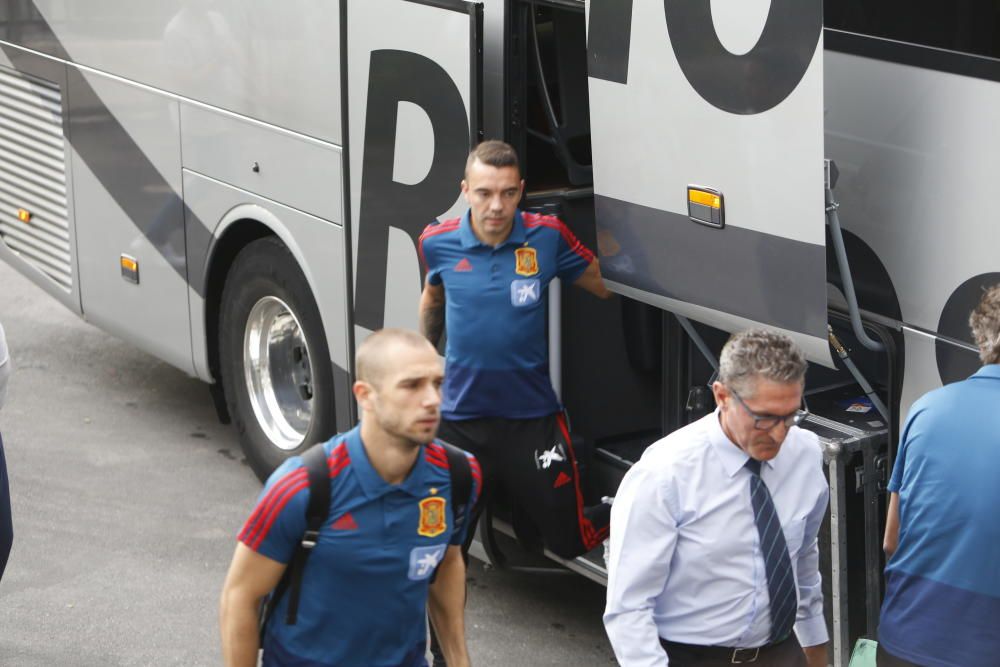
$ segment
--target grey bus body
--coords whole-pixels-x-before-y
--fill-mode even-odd
[[[0,256],[77,314],[211,385],[222,418],[232,417],[254,470],[263,477],[283,458],[353,423],[352,358],[357,341],[382,326],[415,327],[422,274],[415,241],[427,222],[462,214],[459,186],[468,148],[485,137],[507,139],[519,149],[528,186],[524,207],[559,214],[585,243],[599,251],[605,278],[617,297],[600,303],[568,285],[552,285],[549,304],[551,373],[586,458],[592,500],[613,493],[623,473],[650,442],[711,410],[711,362],[730,331],[761,325],[793,335],[812,360],[806,395],[827,447],[833,506],[826,539],[837,666],[854,636],[875,632],[882,562],[878,547],[885,483],[901,421],[912,401],[930,389],[967,376],[979,365],[965,321],[983,286],[1000,281],[986,203],[1000,148],[991,120],[1000,102],[1000,42],[974,27],[996,23],[969,7],[869,7],[855,0],[757,0],[737,2],[658,0],[349,0],[315,3],[298,0],[100,0],[82,5],[61,0],[2,0],[0,9]],[[848,272],[835,255],[824,199],[824,160],[833,160]],[[887,413],[880,416],[827,340],[831,328]],[[606,576],[598,554],[565,564],[599,581]],[[848,279],[854,285],[863,336],[850,324]],[[478,553],[493,557],[498,543],[488,535]],[[848,593],[865,604],[848,609]]]

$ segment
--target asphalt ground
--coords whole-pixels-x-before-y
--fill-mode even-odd
[[[15,543],[0,589],[0,667],[220,665],[216,602],[238,531],[261,487],[244,461],[233,429],[218,423],[206,385],[84,322],[9,267],[0,262],[0,314],[15,367],[6,407],[0,409],[0,420],[11,483]],[[491,570],[474,561],[469,571],[468,638],[473,664],[491,666],[610,665],[614,660],[600,621],[605,589],[576,575],[532,575]]]

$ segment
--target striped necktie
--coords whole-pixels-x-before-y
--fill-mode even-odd
[[[795,621],[797,602],[794,579],[787,547],[782,529],[768,488],[760,476],[760,461],[750,458],[745,465],[751,473],[749,487],[754,516],[760,538],[760,543],[764,560],[770,600],[771,630],[770,643],[784,638],[789,634]]]

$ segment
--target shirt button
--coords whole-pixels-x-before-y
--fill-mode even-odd
[[[492,273],[496,273],[499,271],[499,267],[497,264],[493,264],[491,267],[491,271]]]

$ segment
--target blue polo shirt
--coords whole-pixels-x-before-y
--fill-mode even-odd
[[[479,241],[472,230],[468,211],[464,217],[430,224],[420,237],[420,249],[430,285],[444,285],[446,296],[447,345],[445,378],[442,393],[442,414],[446,419],[457,420],[485,417],[530,418],[552,414],[561,409],[549,381],[547,326],[547,287],[555,276],[571,284],[579,278],[595,257],[558,218],[517,211],[509,238],[495,248]]]
[[[1000,365],[986,365],[970,378],[930,392],[915,402],[905,423],[889,489],[899,493],[900,527],[898,548],[886,566],[886,593],[882,609],[879,640],[891,654],[927,667],[963,667],[1000,664],[1000,466]]]
[[[436,442],[424,446],[410,475],[400,485],[388,485],[370,465],[358,427],[325,443],[331,475],[331,501],[329,517],[303,573],[297,624],[288,626],[284,621],[289,595],[281,597],[264,636],[264,667],[424,667],[426,606],[429,581],[449,545],[461,545],[466,529],[455,530],[448,461],[443,447]],[[237,538],[254,551],[281,563],[288,563],[306,528],[305,514],[309,495],[307,471],[299,457],[290,458],[271,475],[252,514]],[[481,473],[477,462],[469,455],[473,476],[470,509],[481,488]]]

